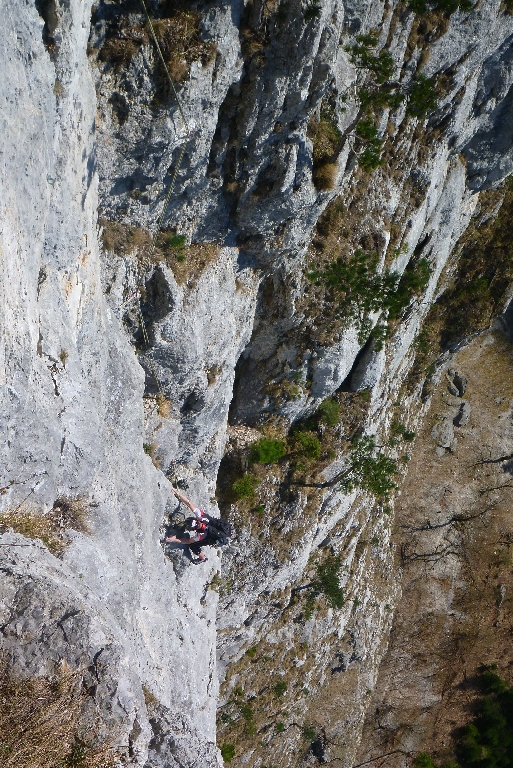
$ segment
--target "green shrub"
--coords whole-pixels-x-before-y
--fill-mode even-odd
[[[377,54],[370,50],[378,45],[378,37],[371,34],[357,36],[356,43],[347,49],[350,55],[351,61],[359,68],[363,68],[373,72],[378,84],[384,83],[391,78],[394,71],[394,63],[391,55],[387,50],[382,50]]]
[[[385,340],[389,338],[390,334],[390,326],[386,323],[377,323],[372,330],[372,338],[374,341],[374,351],[378,352],[382,349],[384,344]]]
[[[79,741],[76,741],[68,755],[62,761],[63,768],[86,768],[85,758],[86,760],[86,745]]]
[[[317,412],[319,416],[319,420],[328,426],[334,426],[340,421],[340,407],[336,399],[330,397],[323,401],[320,405]]]
[[[427,259],[422,258],[417,261],[408,265],[400,278],[395,291],[391,291],[385,298],[384,303],[389,312],[390,319],[397,319],[408,306],[415,295],[417,295],[424,290],[428,283],[432,269]]]
[[[186,255],[186,236],[169,232],[162,232],[158,239],[158,245],[166,252],[181,262],[185,261]]]
[[[459,9],[465,12],[470,12],[473,7],[470,0],[409,0],[408,6],[417,14],[423,14],[432,10],[436,11],[440,11],[448,15],[450,15]]]
[[[359,487],[380,498],[387,497],[396,486],[392,479],[393,475],[397,473],[397,463],[377,449],[374,436],[364,436],[356,439],[352,444],[348,458],[348,467],[345,476],[342,481],[342,486],[345,491],[349,492]]]
[[[484,668],[481,672],[479,680],[483,693],[476,706],[476,715],[472,723],[466,726],[462,739],[458,747],[458,757],[464,765],[475,765],[479,768],[505,768],[512,765],[513,747],[513,687],[510,686],[489,668]]]
[[[250,452],[250,457],[252,461],[262,464],[273,464],[277,462],[286,455],[287,452],[285,443],[281,440],[267,438],[263,437],[251,445]]]
[[[245,703],[241,704],[240,703],[240,708],[241,714],[244,720],[247,722],[251,721],[253,718],[253,712],[251,706]]]
[[[384,85],[374,86],[364,87],[358,89],[358,94],[362,107],[366,112],[370,110],[374,112],[379,109],[388,108],[394,110],[398,108],[405,99],[405,94],[398,90],[396,86]]]
[[[339,575],[342,563],[340,555],[329,555],[325,561],[317,566],[317,573],[312,586],[312,594],[315,596],[322,594],[327,598],[330,605],[334,608],[341,609],[344,604],[344,597],[342,589],[339,582]]]
[[[383,164],[380,156],[381,142],[377,139],[373,144],[366,147],[358,156],[358,162],[365,172],[370,173]]]
[[[408,430],[400,421],[394,420],[391,425],[391,430],[392,434],[403,438],[407,442],[412,442],[415,437],[415,432]]]
[[[399,275],[387,269],[382,273],[377,273],[378,263],[378,258],[376,254],[368,254],[358,248],[349,258],[339,257],[322,269],[308,273],[308,277],[319,285],[323,283],[333,292],[333,296],[339,306],[339,313],[347,319],[356,320],[360,326],[361,341],[365,341],[365,335],[370,329],[368,325],[368,318],[371,313],[383,310],[387,305],[388,297],[396,290],[399,280]]]
[[[279,722],[277,723],[276,724],[276,730],[279,734],[280,733],[284,732],[285,728],[285,724],[283,722]]]
[[[437,768],[433,762],[432,758],[426,753],[421,753],[414,759],[414,768]]]
[[[318,285],[323,284],[332,292],[333,300],[338,302],[338,314],[349,320],[357,321],[360,328],[360,342],[365,342],[371,329],[369,317],[372,313],[386,311],[392,320],[400,317],[415,295],[419,294],[426,286],[432,271],[428,261],[424,258],[408,265],[401,277],[397,272],[386,269],[378,273],[378,255],[357,249],[350,257],[340,256],[321,270],[313,270],[306,275]],[[381,348],[388,331],[385,325],[378,324],[373,331],[377,351]]]
[[[235,481],[232,485],[232,491],[237,499],[242,499],[246,498],[250,499],[254,498],[256,489],[259,483],[258,478],[250,474],[245,474],[243,477]]]
[[[358,163],[366,172],[370,172],[378,167],[381,163],[380,154],[382,145],[382,141],[378,137],[378,130],[372,119],[367,118],[360,121],[357,125],[355,130],[356,134],[361,141],[365,142],[365,148],[358,155]]]
[[[372,119],[364,119],[359,122],[356,127],[355,131],[357,136],[367,141],[372,141],[378,137],[378,130]]]
[[[228,743],[224,743],[220,748],[221,754],[224,762],[231,762],[235,755],[235,745]]]
[[[302,730],[302,735],[305,740],[309,742],[314,742],[317,738],[317,733],[314,727],[305,725]]]
[[[278,681],[275,685],[273,689],[275,696],[279,697],[283,696],[287,689],[287,683],[284,681]]]
[[[419,118],[424,118],[428,113],[437,107],[438,99],[438,95],[436,89],[434,78],[428,78],[420,73],[413,82],[410,89],[407,110],[407,114]]]
[[[319,458],[321,454],[321,444],[317,436],[310,432],[300,431],[295,434],[295,439],[299,450],[306,458],[314,460]]]

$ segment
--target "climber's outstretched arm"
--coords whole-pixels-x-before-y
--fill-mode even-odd
[[[192,502],[183,495],[178,492],[175,488],[173,488],[173,492],[176,498],[177,498],[182,502],[188,506],[193,513],[196,508],[198,508]]]

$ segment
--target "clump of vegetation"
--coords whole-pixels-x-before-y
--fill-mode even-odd
[[[505,768],[513,764],[513,688],[500,678],[493,669],[488,667],[481,670],[479,682],[483,693],[476,705],[476,714],[473,722],[467,725],[457,749],[458,757],[464,765],[474,765],[480,768]]]
[[[116,757],[107,744],[92,746],[83,741],[77,736],[82,730],[80,719],[81,711],[87,695],[81,686],[81,673],[64,669],[53,676],[24,679],[15,678],[9,673],[5,659],[0,666],[0,749],[2,768],[78,768],[108,768],[113,765]]]
[[[355,439],[351,445],[346,467],[341,478],[341,486],[345,492],[350,492],[359,487],[379,498],[386,498],[397,487],[392,479],[398,470],[396,461],[390,458],[377,447],[374,436],[366,435]]]
[[[87,502],[81,498],[60,497],[55,501],[51,510],[46,513],[20,507],[0,513],[0,531],[2,532],[10,528],[27,538],[41,540],[46,547],[54,554],[61,554],[69,543],[65,535],[66,530],[71,529],[84,533],[90,532],[87,520],[88,511]]]
[[[160,232],[156,242],[166,258],[171,257],[180,262],[184,262],[186,258],[186,241],[187,239],[185,235],[164,230]]]
[[[390,293],[386,300],[386,305],[391,319],[398,319],[409,305],[413,297],[419,295],[427,287],[432,270],[431,266],[426,258],[423,258],[409,263],[399,280],[396,290]]]
[[[323,401],[320,405],[317,411],[319,421],[331,427],[337,425],[340,419],[340,408],[339,404],[335,398],[331,397]]]
[[[305,608],[305,619],[309,619],[313,612],[316,600],[321,594],[325,597],[329,605],[335,609],[339,609],[343,607],[344,603],[344,596],[342,588],[340,587],[339,576],[342,565],[342,560],[340,555],[336,555],[330,554],[324,561],[316,566],[316,575],[310,586]]]
[[[188,74],[192,61],[201,61],[206,66],[215,58],[216,46],[212,43],[201,40],[200,31],[201,16],[199,12],[191,10],[180,3],[169,6],[164,17],[151,19],[170,77],[177,82],[183,81]],[[134,24],[119,17],[107,25],[105,41],[99,51],[98,56],[101,61],[115,65],[116,69],[126,68],[142,46],[150,44],[151,40],[150,32],[145,23]],[[159,58],[155,56],[156,67],[162,66]]]
[[[382,141],[378,136],[378,129],[372,120],[368,118],[358,122],[355,130],[356,134],[364,146],[358,157],[359,164],[365,171],[369,173],[383,163],[380,156],[382,145]]]
[[[367,70],[373,73],[377,84],[382,84],[389,80],[393,74],[394,70],[394,65],[392,57],[390,53],[384,49],[376,54],[374,50],[378,44],[379,40],[378,36],[372,32],[368,34],[358,35],[355,43],[347,48],[353,63],[359,68]]]
[[[230,743],[225,743],[221,745],[220,749],[223,760],[228,763],[232,761],[235,756],[235,746]]]
[[[319,438],[311,432],[307,431],[299,431],[294,433],[294,439],[298,452],[302,455],[311,460],[317,459],[320,457],[322,448]]]
[[[396,420],[392,422],[390,432],[396,437],[402,437],[405,442],[412,442],[415,437],[415,432],[408,430],[405,425],[400,422]]]
[[[437,105],[437,93],[435,84],[433,79],[429,78],[422,74],[418,74],[412,84],[409,93],[409,98],[407,108],[407,113],[413,117],[424,118],[427,114],[435,109]]]
[[[277,697],[282,697],[286,691],[287,689],[287,683],[284,681],[278,681],[273,688],[274,694]]]
[[[263,437],[251,445],[250,452],[250,457],[253,462],[261,464],[273,464],[277,462],[285,456],[288,451],[284,442],[285,441]]]
[[[322,191],[328,191],[334,189],[336,185],[338,170],[337,164],[333,162],[324,162],[314,167],[313,177],[316,188]]]
[[[281,721],[276,723],[276,729],[277,733],[283,733],[285,730],[285,724]]]
[[[318,737],[316,730],[313,726],[309,725],[305,725],[302,730],[302,735],[305,740],[309,742],[315,741]]]
[[[344,604],[344,597],[342,589],[339,582],[339,575],[342,564],[341,555],[329,555],[323,563],[317,565],[317,574],[312,586],[313,590],[315,594],[323,594],[327,599],[330,605],[334,608],[341,609]]]
[[[439,11],[449,16],[457,10],[459,9],[465,12],[470,12],[473,7],[470,0],[409,0],[408,5],[416,14],[424,14],[433,11]]]
[[[359,164],[368,174],[382,164],[381,158],[382,140],[379,136],[375,113],[385,108],[397,109],[403,102],[407,102],[406,113],[412,117],[423,118],[436,107],[438,97],[435,80],[420,74],[412,81],[406,84],[391,80],[394,72],[394,63],[390,52],[384,49],[376,51],[379,39],[376,34],[371,33],[357,36],[355,43],[347,48],[351,60],[356,67],[369,73],[365,85],[359,89],[358,94],[363,112],[365,116],[358,124],[355,130],[357,141],[356,150]]]
[[[102,218],[98,221],[102,229],[102,241],[104,249],[119,256],[127,256],[137,251],[139,256],[146,254],[151,244],[151,235],[148,231],[138,228],[121,224],[117,222]]]
[[[239,701],[238,705],[242,717],[245,722],[245,730],[248,735],[253,735],[256,731],[256,727],[254,721],[254,714],[252,709],[250,705],[245,702],[241,702]]]
[[[313,144],[313,178],[315,186],[321,190],[328,190],[334,188],[338,171],[337,165],[335,161],[342,144],[342,135],[338,127],[333,109],[326,107],[321,111],[320,121],[312,118],[308,127],[308,135]]]
[[[141,46],[142,39],[144,36],[139,33],[130,32],[135,39],[131,39],[128,36],[123,38],[109,35],[99,50],[98,57],[100,61],[113,65],[115,69],[127,68],[130,64],[132,59],[138,52]],[[130,34],[129,30],[125,30],[125,34]]]
[[[187,76],[192,62],[200,60],[205,67],[214,59],[217,48],[214,44],[202,41],[200,37],[200,26],[201,16],[199,12],[186,9],[178,9],[170,17],[153,21],[153,25],[165,60],[170,74],[175,81],[180,82]]]
[[[422,259],[408,267],[401,277],[396,273],[387,268],[382,273],[378,272],[378,254],[368,254],[358,248],[353,255],[348,258],[340,256],[321,270],[312,270],[307,276],[318,285],[324,283],[332,292],[338,304],[338,315],[342,315],[347,320],[357,321],[360,328],[359,338],[362,343],[366,340],[371,328],[369,317],[372,313],[386,311],[391,319],[397,319],[412,300],[427,284],[431,269],[426,259]],[[375,339],[382,341],[386,336],[386,328],[375,328]]]
[[[69,357],[69,353],[64,349],[61,349],[60,353],[59,354],[59,358],[64,368]]]
[[[513,687],[509,685],[495,672],[496,664],[480,669],[477,683],[481,694],[474,704],[474,720],[458,732],[455,750],[458,760],[458,764],[451,763],[450,768],[507,768],[513,764]],[[428,753],[422,752],[414,760],[414,768],[438,768],[433,759]]]
[[[387,269],[382,273],[378,273],[378,254],[368,254],[358,248],[353,255],[346,259],[340,256],[321,270],[316,270],[309,273],[308,277],[318,285],[323,283],[334,293],[339,307],[338,314],[349,320],[356,320],[359,324],[361,330],[360,335],[364,341],[370,329],[369,324],[369,314],[384,309],[387,298],[395,290],[400,276]]]
[[[421,753],[414,759],[414,768],[437,768],[433,762],[432,758],[426,753]]]
[[[171,409],[171,404],[169,400],[162,394],[158,394],[156,398],[157,408],[158,415],[165,419],[169,418]]]
[[[158,449],[157,443],[153,442],[149,444],[147,443],[143,443],[143,449],[145,454],[149,456],[154,466],[158,469],[160,469],[160,462],[159,458],[157,454],[157,447]]]
[[[246,499],[254,499],[256,489],[259,485],[259,481],[257,477],[251,474],[246,474],[241,478],[237,479],[232,485],[232,491],[237,500]]]

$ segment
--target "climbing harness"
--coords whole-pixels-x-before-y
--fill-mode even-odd
[[[163,208],[157,222],[157,226],[153,234],[148,258],[151,260],[158,236],[160,232],[166,215],[177,178],[184,156],[188,141],[196,132],[190,128],[174,83],[170,75],[146,5],[145,0],[140,0],[158,55],[163,66],[185,128],[182,145],[180,151],[164,202]],[[145,345],[150,348],[149,339],[141,308],[140,295],[138,291],[124,302],[123,306],[136,298],[138,299],[138,315]],[[148,361],[160,395],[163,399],[164,393],[151,356],[148,356]]]

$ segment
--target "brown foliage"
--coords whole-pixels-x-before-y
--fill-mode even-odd
[[[335,188],[338,169],[336,163],[328,162],[315,167],[314,168],[313,177],[316,188],[323,191],[331,190]]]
[[[114,755],[107,744],[92,747],[79,740],[77,735],[81,730],[80,715],[83,702],[87,695],[82,689],[80,672],[63,668],[55,676],[24,679],[12,677],[5,659],[0,662],[0,752],[2,768],[62,768],[67,766],[75,768],[109,768],[113,765]]]
[[[87,504],[82,498],[73,499],[66,497],[61,497],[55,501],[51,510],[46,514],[34,509],[19,508],[9,509],[0,514],[0,533],[10,528],[29,539],[40,539],[47,548],[54,554],[60,554],[69,543],[65,536],[66,529],[71,529],[85,533],[89,532],[87,521]]]

